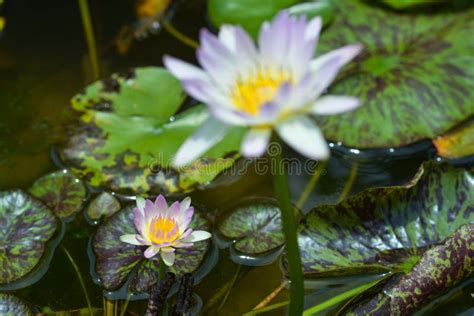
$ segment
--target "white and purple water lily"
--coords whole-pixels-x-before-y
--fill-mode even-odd
[[[145,258],[151,258],[159,254],[167,266],[173,265],[175,257],[175,248],[181,248],[190,247],[195,242],[207,239],[212,236],[209,232],[197,230],[194,231],[188,227],[192,219],[194,212],[194,208],[190,206],[192,200],[188,197],[181,202],[176,201],[169,208],[166,199],[160,194],[154,202],[137,197],[137,207],[133,209],[134,223],[139,234],[127,234],[120,237],[121,241],[134,245],[145,246],[149,246],[144,253]]]
[[[169,56],[164,56],[164,64],[182,83],[188,94],[208,105],[211,115],[207,122],[182,145],[174,159],[174,164],[178,166],[185,165],[197,158],[222,139],[232,125],[250,126],[241,146],[243,156],[254,157],[262,155],[267,148],[273,129],[277,132],[282,139],[303,155],[313,159],[327,159],[329,155],[329,148],[320,130],[307,115],[324,115],[340,113],[354,109],[360,105],[357,98],[347,96],[321,95],[335,78],[339,70],[361,51],[361,45],[348,45],[312,59],[322,25],[321,18],[317,17],[308,22],[305,17],[290,16],[285,10],[277,15],[271,23],[265,22],[260,31],[257,48],[251,38],[240,26],[223,25],[217,37],[204,29],[200,33],[201,46],[197,51],[197,58],[203,69]]]

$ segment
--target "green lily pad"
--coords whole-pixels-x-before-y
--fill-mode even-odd
[[[29,192],[35,197],[42,201],[48,208],[52,210],[57,217],[62,218],[67,218],[79,211],[82,206],[86,196],[86,189],[80,180],[78,179],[67,170],[62,170],[44,176],[39,179],[30,187]]]
[[[87,208],[86,212],[88,217],[93,220],[98,220],[102,217],[109,217],[119,211],[121,207],[119,201],[111,194],[107,192],[102,192],[92,200]]]
[[[220,0],[208,0],[208,14],[212,22],[217,28],[225,24],[236,24],[240,25],[253,36],[256,37],[259,31],[261,25],[264,21],[269,20],[279,11],[297,3],[301,0],[261,0],[257,1],[249,0],[228,0],[224,1]]]
[[[284,234],[282,230],[282,225],[280,209],[276,204],[270,201],[255,201],[240,205],[225,215],[218,223],[218,230],[219,234],[227,239],[232,240],[234,248],[238,251],[247,255],[257,255],[280,248],[284,243]]]
[[[121,235],[128,234],[136,234],[136,229],[133,222],[133,207],[130,206],[123,209],[111,217],[99,227],[93,241],[93,249],[95,254],[96,260],[95,268],[98,275],[104,288],[110,291],[117,290],[130,278],[129,291],[133,293],[146,292],[154,284],[155,278],[154,273],[157,271],[159,262],[156,258],[146,259],[143,254],[146,247],[136,246],[125,243],[119,239]],[[185,273],[195,272],[200,266],[211,244],[210,240],[206,240],[194,243],[192,247],[177,249],[175,253],[175,264],[168,269],[179,277]],[[196,211],[190,226],[194,229],[209,230],[209,223]]]
[[[62,159],[78,174],[93,187],[101,187],[113,191],[136,194],[147,193],[175,193],[192,191],[196,186],[207,184],[223,170],[231,166],[238,155],[239,145],[245,129],[235,128],[218,144],[209,150],[203,158],[185,168],[177,170],[169,166],[172,158],[181,145],[209,116],[207,108],[201,105],[174,116],[185,96],[180,83],[165,68],[138,68],[130,77],[111,76],[112,78],[94,83],[87,87],[84,93],[73,98],[72,103],[74,109],[80,114],[79,125],[74,134],[60,151]]]
[[[474,39],[472,32],[474,25],[474,8],[468,9],[458,13],[449,12],[408,14],[384,9],[360,0],[342,0],[337,2],[339,10],[332,23],[322,36],[317,48],[320,54],[351,43],[360,42],[364,47],[364,51],[352,63],[345,67],[329,90],[330,94],[352,95],[360,98],[362,106],[354,111],[339,115],[318,117],[317,120],[327,138],[349,147],[366,148],[401,147],[427,138],[433,139],[465,120],[473,114],[472,100],[474,99],[474,57],[472,50]]]
[[[0,293],[0,315],[9,316],[19,316],[17,315],[28,316],[33,315],[30,309],[22,300],[17,297],[13,295],[4,293]]]
[[[35,268],[44,254],[46,244],[52,237],[56,229],[56,219],[52,212],[41,203],[27,194],[19,190],[17,191],[8,191],[0,192],[0,237],[0,284],[2,285],[10,283],[23,277]]]
[[[429,5],[435,5],[444,4],[449,2],[452,0],[383,0],[380,2],[382,2],[391,7],[395,9],[404,9],[418,7]],[[379,1],[380,0],[371,0],[378,5]]]
[[[340,313],[346,315],[410,315],[424,305],[444,292],[457,285],[472,275],[474,263],[474,224],[462,226],[442,244],[434,247],[426,251],[418,264],[416,264],[410,272],[387,284],[381,289],[370,290],[363,294]]]
[[[299,226],[299,243],[304,271],[307,276],[335,276],[345,274],[356,274],[383,271],[408,272],[420,259],[428,248],[442,241],[457,230],[462,225],[474,222],[474,213],[472,209],[474,202],[474,174],[464,169],[457,169],[445,164],[437,164],[433,162],[427,162],[422,167],[424,172],[417,175],[418,182],[412,181],[405,186],[369,189],[347,199],[336,205],[328,205],[317,207],[306,216]]]

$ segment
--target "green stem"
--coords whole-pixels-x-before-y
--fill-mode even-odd
[[[377,279],[377,280],[367,283],[347,291],[329,299],[308,309],[304,311],[303,316],[309,316],[314,315],[328,308],[344,301],[374,286],[379,283],[382,279]]]
[[[172,24],[164,20],[162,23],[164,27],[164,29],[178,40],[188,46],[194,49],[196,49],[199,47],[199,43],[190,38],[177,30]]]
[[[68,251],[64,246],[60,246],[65,253],[72,265],[76,273],[83,291],[87,304],[89,310],[89,314],[92,316],[93,314],[91,302],[89,298],[85,284],[79,269],[75,262],[73,258]]]
[[[163,260],[161,256],[160,257],[159,271],[159,275],[160,281],[167,279],[166,278],[166,273],[167,267]]]
[[[235,273],[233,277],[230,285],[227,291],[217,310],[223,309],[222,308],[226,302],[230,294],[232,289],[234,286],[240,272],[241,266],[242,265],[238,265],[238,266]]]
[[[351,172],[347,181],[345,184],[343,189],[339,197],[338,202],[339,203],[341,202],[347,197],[351,190],[355,181],[357,174],[358,169],[358,165],[359,164],[355,163],[352,165]]]
[[[290,302],[289,300],[273,304],[256,310],[253,310],[242,315],[245,316],[251,316],[266,312],[277,309],[287,306]],[[287,314],[292,316],[294,314],[289,313]]]
[[[315,171],[309,182],[307,184],[303,192],[299,198],[295,206],[300,210],[306,201],[309,195],[313,190],[319,180],[326,165],[326,161],[321,161],[317,166]]]
[[[280,207],[285,238],[286,251],[288,260],[290,276],[290,298],[289,315],[301,315],[303,310],[304,294],[303,278],[302,267],[299,248],[297,238],[297,224],[293,207],[291,203],[287,177],[285,167],[282,161],[281,150],[277,149],[272,155],[275,168],[271,168],[276,171],[274,175],[274,191]]]
[[[98,80],[100,77],[99,64],[97,50],[96,45],[93,28],[91,20],[89,8],[87,0],[78,0],[78,4],[80,9],[82,21],[86,38],[87,43],[88,45],[89,55],[91,66],[93,78],[94,80]]]
[[[130,303],[130,294],[127,294],[126,299],[124,303],[121,307],[121,309],[120,316],[125,316],[126,311],[128,307],[129,301]]]

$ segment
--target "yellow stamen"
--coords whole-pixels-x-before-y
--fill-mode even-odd
[[[240,78],[234,86],[232,93],[232,100],[236,108],[253,115],[257,115],[261,107],[266,103],[274,98],[279,88],[283,83],[288,82],[291,84],[293,80],[291,75],[288,71],[282,70],[272,71],[272,69],[259,69],[256,74],[245,79]]]
[[[179,226],[175,220],[171,218],[158,216],[154,218],[151,222],[148,229],[148,236],[151,241],[156,244],[160,244],[169,242],[170,243],[175,241],[179,236]]]

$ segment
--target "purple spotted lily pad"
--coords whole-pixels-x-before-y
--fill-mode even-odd
[[[0,293],[0,315],[13,316],[21,315],[22,316],[32,316],[33,314],[28,306],[22,300],[17,297],[13,295],[4,293]]]
[[[284,234],[282,230],[282,224],[280,210],[276,203],[271,200],[252,200],[241,204],[229,211],[225,213],[219,221],[217,226],[218,234],[225,239],[231,241],[233,249],[244,255],[255,256],[278,250],[284,245]]]
[[[88,218],[94,220],[98,220],[102,217],[109,217],[119,211],[121,207],[119,201],[111,194],[107,192],[102,192],[91,201],[87,208],[86,215],[87,213]]]
[[[174,168],[171,163],[172,159],[181,145],[210,116],[206,106],[199,105],[181,113],[177,113],[183,102],[185,95],[179,81],[163,68],[149,67],[136,69],[127,76],[114,75],[109,79],[98,81],[86,87],[85,91],[72,99],[72,106],[78,117],[77,124],[71,132],[72,136],[60,150],[60,157],[72,170],[91,186],[125,194],[166,194],[188,192],[213,180],[221,171],[231,167],[238,156],[238,152],[244,129],[236,127],[221,141],[204,154],[203,158],[184,168]]]
[[[319,125],[328,139],[350,147],[367,149],[405,146],[426,139],[433,139],[469,118],[473,113],[474,86],[472,79],[474,75],[474,57],[472,50],[474,39],[472,32],[474,25],[474,8],[458,11],[446,9],[441,11],[413,14],[391,10],[378,6],[370,5],[370,1],[356,0],[342,0],[335,2],[339,10],[332,23],[322,35],[318,47],[318,53],[324,53],[350,43],[359,42],[364,46],[362,53],[342,71],[328,92],[329,94],[352,95],[360,98],[362,104],[357,110],[338,115],[317,118]],[[386,1],[393,3],[403,3],[398,0]]]
[[[403,300],[407,308],[418,308],[443,291],[460,282],[467,276],[468,267],[458,264],[463,260],[463,264],[472,265],[472,224],[474,220],[474,172],[468,170],[455,168],[445,163],[439,164],[431,161],[423,164],[415,179],[404,186],[369,189],[347,199],[336,205],[326,205],[315,207],[300,223],[298,236],[304,272],[307,278],[333,277],[344,275],[357,275],[390,272],[396,275],[402,275],[402,281],[391,291],[395,294],[391,302],[378,302],[386,293],[375,299],[377,304],[398,304]],[[453,256],[450,260],[442,259],[451,251]],[[420,286],[427,286],[421,290],[427,297],[420,297]],[[375,310],[379,307],[371,305],[363,308]],[[447,237],[448,239],[443,246],[438,247]],[[471,238],[463,238],[470,233]],[[395,282],[393,277],[389,282]],[[462,260],[457,256],[464,256]]]
[[[113,291],[117,290],[129,279],[129,292],[134,293],[148,292],[151,287],[156,281],[156,274],[158,270],[159,260],[157,256],[151,259],[146,259],[143,254],[146,247],[135,246],[122,242],[119,237],[125,234],[136,234],[136,229],[133,222],[133,207],[129,206],[121,210],[105,221],[98,229],[92,244],[96,260],[95,267],[97,273],[101,281],[102,286],[109,291]],[[176,250],[175,264],[168,269],[176,274],[178,278],[185,273],[189,273],[196,272],[200,267],[211,244],[211,240],[204,240],[193,244],[191,248],[181,248]],[[209,223],[197,212],[195,212],[190,227],[194,229],[205,230],[209,230]]]
[[[347,305],[344,311],[338,311],[342,314],[361,315],[410,315],[431,300],[470,277],[474,271],[474,224],[462,226],[442,243],[426,251],[419,262],[407,274],[396,277],[381,288],[377,287],[364,293]]]
[[[347,199],[336,205],[325,205],[317,207],[307,214],[299,226],[299,242],[305,274],[309,277],[332,276],[382,271],[407,272],[419,261],[424,252],[432,246],[441,242],[462,225],[474,222],[474,213],[472,209],[474,202],[474,174],[468,170],[455,168],[445,164],[437,164],[433,162],[427,162],[421,167],[423,172],[418,173],[416,181],[412,181],[405,186],[369,189]]]
[[[19,190],[13,191],[0,192],[0,285],[5,285],[20,279],[29,273],[37,266],[44,254],[46,245],[53,235],[56,229],[56,219],[52,212],[42,203],[25,193]]]
[[[54,172],[40,178],[32,185],[29,191],[32,195],[40,200],[53,211],[56,216],[60,218],[69,218],[81,209],[86,196],[86,189],[80,180],[75,177],[72,173],[66,170]]]

